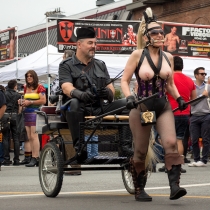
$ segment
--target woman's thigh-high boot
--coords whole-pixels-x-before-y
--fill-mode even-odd
[[[170,193],[170,200],[174,200],[178,199],[183,196],[187,194],[187,190],[179,186],[181,171],[181,164],[185,163],[184,162],[184,160],[183,156],[182,156],[177,153],[170,153],[165,155],[165,165],[167,170],[169,182],[171,192]]]
[[[132,176],[133,182],[135,189],[135,200],[143,202],[152,201],[152,197],[147,194],[144,189],[146,184],[147,178],[147,176],[145,168],[145,161],[134,161],[131,157],[130,164],[130,168]]]

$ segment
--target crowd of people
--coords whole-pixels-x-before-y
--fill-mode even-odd
[[[173,56],[168,52],[161,51],[164,45],[164,33],[153,14],[151,8],[147,8],[144,12],[137,36],[137,50],[133,51],[129,58],[125,67],[121,81],[121,87],[125,98],[118,100],[114,100],[115,89],[112,83],[105,62],[94,58],[96,47],[96,35],[93,27],[81,28],[76,29],[77,39],[77,48],[76,53],[67,50],[59,67],[58,76],[53,85],[57,87],[52,91],[52,95],[61,89],[63,94],[62,102],[66,104],[65,109],[61,109],[62,120],[67,122],[70,131],[75,152],[79,151],[79,123],[83,121],[86,115],[97,116],[125,106],[129,112],[129,123],[133,138],[134,152],[130,160],[130,169],[135,189],[135,200],[140,201],[152,201],[152,197],[145,192],[148,169],[146,164],[151,130],[154,125],[161,144],[164,150],[164,164],[162,171],[167,172],[170,188],[170,199],[175,200],[187,194],[187,190],[179,186],[180,174],[185,172],[182,167],[186,159],[189,135],[192,141],[192,149],[195,160],[187,166],[203,167],[207,165],[210,145],[210,107],[208,98],[210,94],[210,85],[205,82],[205,68],[199,67],[194,70],[195,82],[182,73],[184,66],[182,58],[178,56]],[[27,167],[33,167],[39,164],[40,143],[36,129],[36,110],[46,103],[46,90],[39,82],[37,74],[34,70],[28,70],[25,75],[25,83],[22,97],[17,91],[17,80],[9,80],[6,90],[0,89],[0,117],[3,121],[6,112],[10,121],[8,128],[2,131],[3,139],[3,151],[0,145],[0,156],[1,164],[6,166],[12,164],[16,166],[23,164]],[[16,116],[23,111],[24,114],[24,124],[27,135],[24,148],[25,156],[23,160],[19,160],[20,138],[17,128]],[[88,146],[87,154],[82,155],[90,158],[98,155],[98,147],[93,144]],[[14,157],[12,162],[10,158],[10,138],[14,143]],[[137,105],[136,100],[144,99],[155,94],[158,96]],[[135,87],[132,93],[130,83],[134,73],[136,77]],[[203,144],[202,155],[201,155],[198,138],[202,138]],[[97,136],[92,136],[92,141],[98,141]],[[174,32],[172,37],[166,39],[175,39]],[[191,104],[187,104],[190,100],[194,100]],[[173,112],[176,107],[180,109]],[[85,136],[86,141],[90,136]],[[172,28],[172,32],[176,29]]]

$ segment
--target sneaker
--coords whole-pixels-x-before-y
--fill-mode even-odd
[[[196,162],[191,162],[193,163],[188,164],[189,167],[195,167]]]
[[[195,163],[195,166],[198,167],[206,167],[208,165],[202,162],[203,161],[199,161]]]

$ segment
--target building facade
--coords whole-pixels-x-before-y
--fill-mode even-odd
[[[140,20],[142,16],[142,12],[144,11],[146,7],[151,7],[159,22],[160,21],[195,24],[210,25],[210,0],[199,0],[201,1],[193,0],[188,1],[186,0],[123,0],[121,1],[115,2],[87,11],[74,15],[65,17],[65,19],[89,19],[112,20]],[[18,57],[24,57],[41,49],[47,45],[46,30],[46,24],[39,24],[41,25],[31,27],[27,29],[19,31],[18,42]],[[55,46],[57,46],[57,27],[55,19],[52,18],[48,24],[48,44]]]

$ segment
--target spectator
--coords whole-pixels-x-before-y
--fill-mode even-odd
[[[192,79],[182,73],[183,65],[183,60],[182,58],[178,56],[174,56],[174,75],[173,73],[174,78],[174,82],[180,94],[184,100],[186,102],[187,102],[196,98],[196,92],[194,83]],[[186,109],[182,111],[178,110],[179,111],[174,112],[175,124],[177,140],[178,150],[180,155],[183,155],[184,151],[183,142],[184,140],[185,132],[187,132],[189,122],[190,112],[190,107],[189,105]],[[177,107],[177,103],[170,94],[167,94],[169,102],[170,102],[172,109],[175,109]],[[181,173],[186,173],[186,169],[181,168]]]
[[[21,97],[21,96],[17,91],[17,81],[15,80],[10,80],[8,83],[7,89],[5,92],[6,101],[7,105],[6,113],[9,113],[10,117],[10,121],[8,129],[2,132],[3,136],[4,156],[4,160],[2,163],[2,165],[8,166],[9,165],[13,162],[10,161],[10,136],[12,136],[12,137],[14,144],[14,154],[13,165],[18,166],[19,164],[20,159],[19,158],[20,147],[19,136],[17,132],[16,122],[16,118],[18,111],[19,107],[18,105],[18,101]]]
[[[190,135],[192,143],[193,152],[194,158],[194,162],[187,165],[190,166],[203,167],[207,166],[208,157],[210,142],[210,109],[207,101],[209,96],[210,96],[210,85],[206,84],[205,81],[205,76],[207,75],[205,72],[205,68],[203,67],[199,67],[194,70],[194,71],[196,91],[197,97],[198,97],[203,95],[207,97],[198,102],[195,102],[191,107],[191,115],[192,115],[190,119]],[[200,157],[199,138],[201,137],[203,142],[202,157]]]
[[[6,108],[6,103],[5,92],[4,94],[5,89],[2,85],[0,89],[0,120],[2,118],[5,112]]]
[[[24,111],[24,117],[27,134],[30,144],[32,151],[32,157],[30,163],[29,163],[24,166],[29,167],[31,167],[38,166],[39,160],[39,156],[40,144],[38,136],[39,135],[35,132],[36,128],[36,115],[35,110],[38,110],[40,106],[45,104],[46,102],[46,96],[45,92],[46,92],[45,88],[40,84],[38,82],[38,77],[35,71],[34,70],[30,70],[26,72],[25,77],[26,85],[24,85],[24,99],[23,101],[19,100],[18,103],[23,107]]]
[[[0,85],[0,119],[1,119],[6,109],[6,100],[4,92],[5,90],[4,86]],[[1,169],[1,163],[3,162],[4,158],[3,146],[2,137],[2,133],[1,135],[0,150],[0,171]]]

